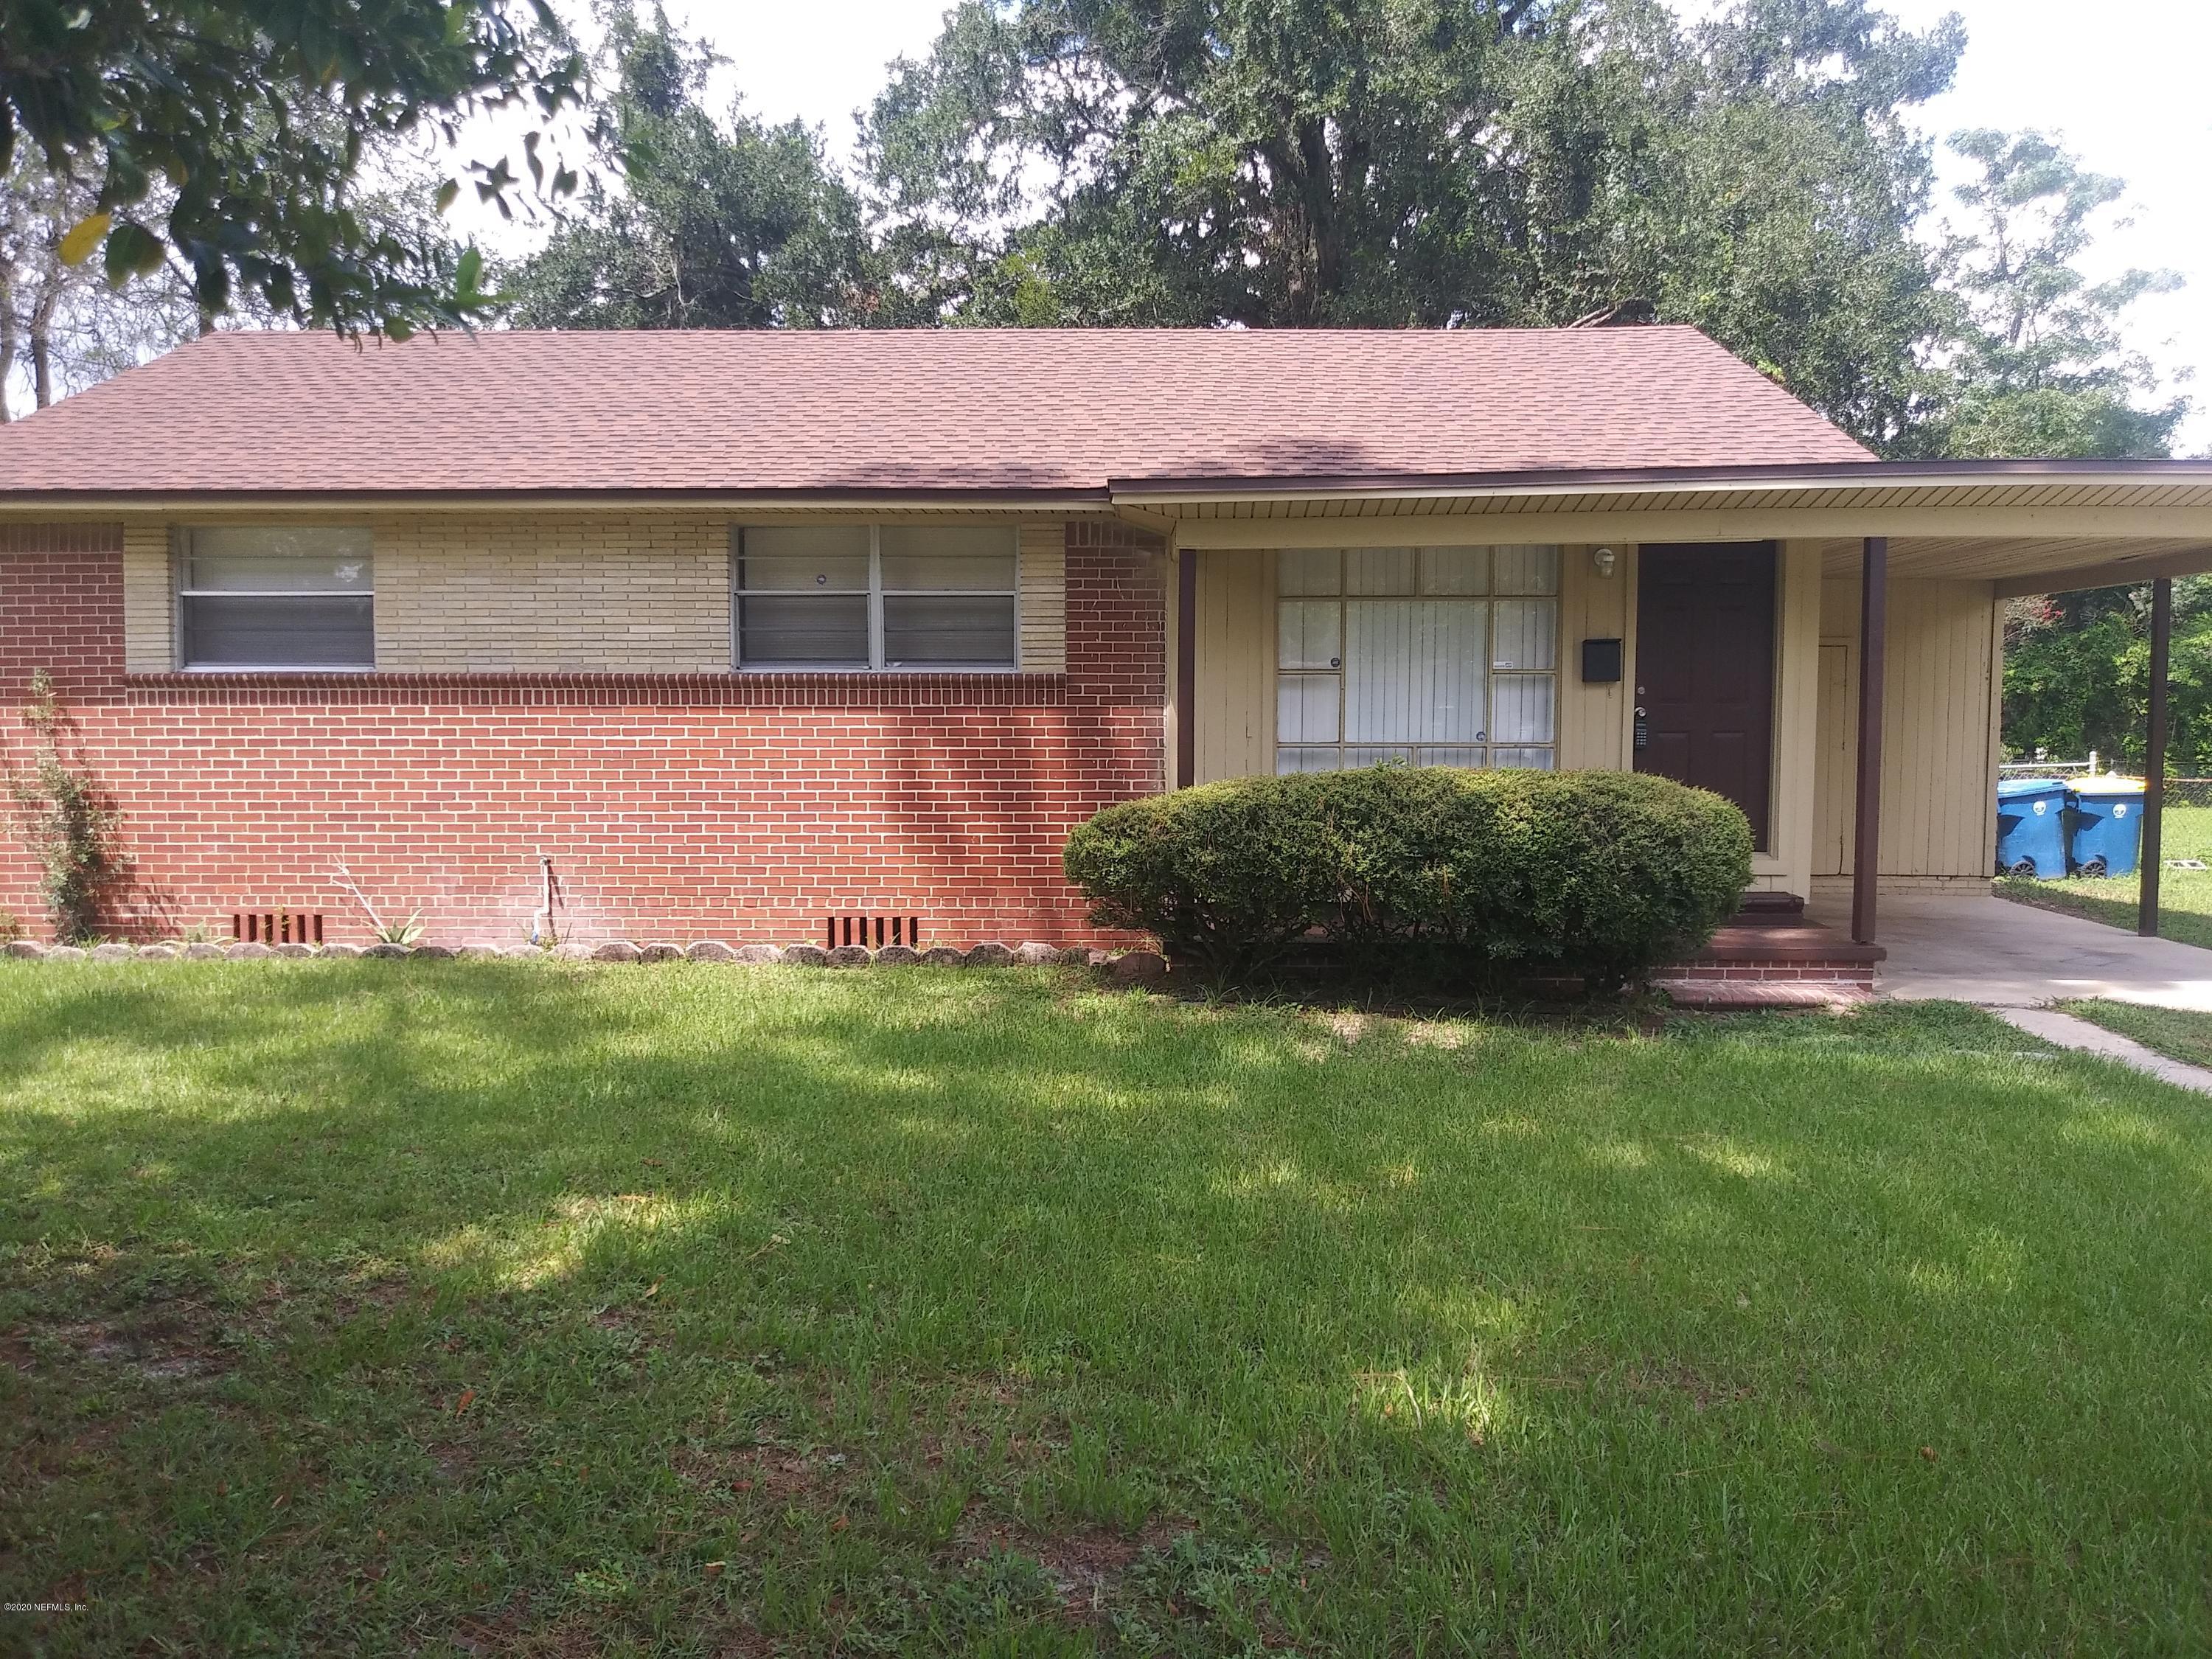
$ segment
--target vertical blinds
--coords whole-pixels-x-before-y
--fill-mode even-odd
[[[1395,761],[1427,764],[1551,767],[1555,755],[1559,555],[1552,545],[1487,548],[1286,550],[1279,555],[1277,767],[1283,773],[1335,769]]]

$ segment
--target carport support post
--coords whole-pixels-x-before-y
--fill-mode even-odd
[[[2140,834],[2138,934],[2148,939],[2158,937],[2162,844],[2162,812],[2168,721],[2168,689],[2172,580],[2161,576],[2153,585],[2145,787]]]
[[[1851,935],[1856,944],[1874,944],[1876,927],[1886,646],[1887,538],[1869,537],[1863,541],[1860,643],[1857,763]]]
[[[1175,788],[1189,788],[1195,781],[1195,727],[1194,705],[1195,685],[1198,576],[1196,552],[1189,548],[1178,550],[1176,564],[1176,626]]]

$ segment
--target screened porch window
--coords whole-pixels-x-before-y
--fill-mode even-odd
[[[1284,550],[1279,554],[1277,769],[1279,773],[1335,770],[1397,760],[1416,764],[1551,769],[1555,763],[1559,558],[1553,545]]]
[[[178,570],[178,658],[187,670],[367,670],[374,667],[374,571],[370,533],[364,528],[313,526],[194,527],[184,532]]]
[[[741,529],[736,543],[737,663],[744,670],[836,670],[1007,671],[1017,667],[1018,557],[1012,526],[836,526]]]

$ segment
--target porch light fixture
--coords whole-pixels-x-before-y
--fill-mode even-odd
[[[1614,573],[1617,562],[1617,554],[1611,547],[1601,547],[1595,550],[1592,557],[1595,570],[1601,578],[1611,578]]]

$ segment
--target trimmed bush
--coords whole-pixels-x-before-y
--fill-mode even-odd
[[[1502,970],[1580,976],[1595,990],[1613,989],[1699,948],[1737,905],[1750,878],[1751,837],[1742,813],[1720,797],[1654,776],[1607,772],[1486,771],[1389,766],[1348,772],[1233,781],[1113,806],[1073,832],[1064,855],[1068,877],[1091,898],[1094,922],[1156,936],[1171,960],[1223,978],[1249,975],[1310,934],[1337,941],[1363,957],[1414,954],[1452,975],[1480,977]]]

